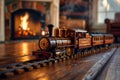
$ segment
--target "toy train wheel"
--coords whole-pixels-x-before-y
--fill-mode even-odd
[[[71,48],[67,48],[67,54],[69,57],[72,53],[72,49]]]

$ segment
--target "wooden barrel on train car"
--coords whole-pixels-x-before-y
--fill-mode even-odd
[[[59,37],[59,28],[56,28],[54,31],[54,37]]]
[[[67,29],[65,28],[56,28],[54,31],[54,36],[57,37],[67,37]]]
[[[67,29],[65,28],[59,28],[59,37],[67,37]]]
[[[38,45],[40,49],[41,50],[45,51],[55,49],[57,45],[56,46],[56,41],[54,37],[43,37],[41,38],[40,39]]]

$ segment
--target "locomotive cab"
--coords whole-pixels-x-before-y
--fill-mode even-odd
[[[76,46],[80,49],[88,48],[91,47],[91,35],[90,37],[89,32],[88,34],[86,30],[83,30],[79,29],[81,30],[76,30]]]

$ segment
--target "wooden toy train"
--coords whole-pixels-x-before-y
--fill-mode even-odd
[[[39,39],[38,46],[39,46],[39,50],[35,51],[33,51],[33,54],[36,56],[40,59],[46,59],[58,57],[65,56],[70,56],[74,54],[77,54],[86,50],[99,48],[109,46],[113,43],[114,43],[114,36],[112,34],[102,33],[89,33],[85,30],[77,29],[61,28],[56,28],[53,32],[54,32],[54,36],[52,36],[52,32],[53,25],[48,25],[49,31],[49,36],[43,36]]]

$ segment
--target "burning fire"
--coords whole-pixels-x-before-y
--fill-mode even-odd
[[[21,36],[28,36],[29,35],[36,36],[36,33],[31,30],[28,26],[29,22],[28,20],[29,18],[29,14],[27,13],[26,12],[24,16],[20,16],[20,21],[21,19],[20,25],[18,30],[19,32],[17,33]]]
[[[25,13],[25,15],[20,17],[21,22],[20,26],[21,26],[23,30],[27,30],[28,25],[28,21],[29,15],[28,13]]]

